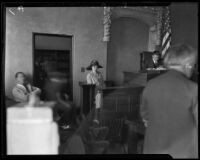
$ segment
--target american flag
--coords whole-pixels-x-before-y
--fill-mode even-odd
[[[170,47],[171,43],[171,25],[170,16],[170,12],[169,7],[165,7],[163,11],[162,24],[162,29],[161,33],[162,39],[161,49],[162,57],[164,56],[168,48]]]

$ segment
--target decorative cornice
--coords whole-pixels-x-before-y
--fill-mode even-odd
[[[153,7],[143,6],[145,7],[104,7],[104,16],[103,20],[104,28],[104,34],[103,41],[107,41],[106,42],[110,40],[110,32],[111,20],[122,17],[130,17],[139,19],[146,23],[150,26],[156,26],[157,34],[157,45],[160,45],[161,41],[161,37],[162,23],[163,12],[166,7],[159,6]]]
[[[110,32],[111,18],[111,9],[112,11],[111,7],[104,7],[104,15],[103,19],[104,29],[104,33],[103,40],[104,42],[108,42],[110,39]]]
[[[150,7],[144,6],[146,7],[123,7],[123,8],[136,10],[137,11],[149,14],[157,14],[158,10],[162,7]]]

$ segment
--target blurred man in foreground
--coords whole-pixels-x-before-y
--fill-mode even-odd
[[[191,77],[196,60],[197,53],[195,49],[188,45],[184,44],[180,44],[170,48],[166,54],[164,58],[164,64],[169,70],[169,71],[149,81],[146,87],[143,92],[141,106],[140,110],[142,118],[145,124],[146,128],[143,153],[146,154],[168,154],[175,158],[198,158],[198,90],[198,84],[188,79]]]

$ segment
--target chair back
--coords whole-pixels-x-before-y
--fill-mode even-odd
[[[111,142],[122,142],[124,137],[123,136],[123,131],[125,126],[124,123],[125,125],[126,115],[124,113],[109,111],[105,110],[101,110],[100,115],[100,126],[104,126],[108,127],[109,131],[106,139]]]

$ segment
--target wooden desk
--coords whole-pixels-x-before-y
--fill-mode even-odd
[[[147,74],[147,81],[148,81],[164,73],[168,71],[169,70],[159,70],[154,69],[150,70],[142,71],[142,72]]]
[[[143,70],[145,71],[133,72],[125,72],[125,71],[123,72],[124,80],[124,85],[128,86],[132,86],[137,85],[146,86],[147,82],[153,78],[154,78],[166,72],[168,70]]]
[[[79,83],[80,89],[81,105],[81,113],[82,113],[86,115],[89,113],[94,106],[95,105],[94,101],[95,103],[95,85],[88,84],[81,82]]]

